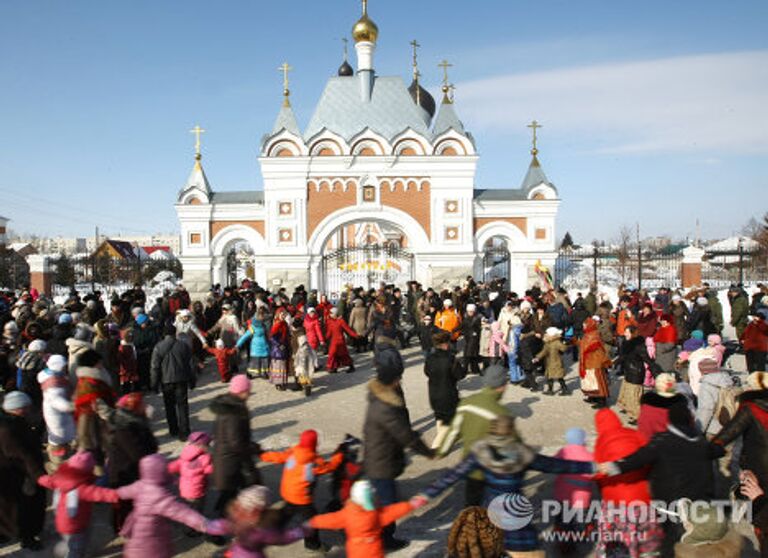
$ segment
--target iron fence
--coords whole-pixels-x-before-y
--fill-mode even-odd
[[[707,282],[712,286],[718,288],[723,288],[733,284],[751,284],[768,280],[768,252],[757,249],[748,250],[743,247],[733,250],[715,250],[706,252],[702,268],[702,281]]]
[[[65,287],[73,287],[78,284],[105,285],[114,285],[139,283],[143,285],[150,282],[161,272],[170,272],[180,278],[182,274],[182,268],[180,262],[174,258],[165,259],[115,258],[107,256],[61,256],[51,261],[53,273],[53,284]]]

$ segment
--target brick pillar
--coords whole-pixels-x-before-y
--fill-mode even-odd
[[[700,285],[702,281],[702,264],[705,253],[704,249],[694,246],[689,246],[682,250],[683,256],[680,272],[680,277],[683,288],[690,288]]]
[[[38,255],[29,255],[26,259],[30,269],[30,286],[38,290],[41,295],[45,295],[49,297],[52,295],[53,275],[50,264],[50,260],[48,256]]]

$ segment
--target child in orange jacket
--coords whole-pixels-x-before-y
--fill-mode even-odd
[[[315,516],[308,522],[311,527],[317,529],[344,529],[346,536],[346,554],[348,558],[384,558],[385,551],[382,539],[382,531],[384,527],[426,504],[427,500],[422,497],[414,497],[409,501],[405,501],[378,508],[375,504],[375,494],[370,481],[362,480],[354,483],[351,490],[350,498],[341,511]]]
[[[333,472],[343,463],[343,453],[337,450],[328,462],[316,453],[318,436],[315,430],[307,430],[301,433],[298,445],[282,452],[263,452],[260,457],[261,461],[276,463],[283,463],[284,467],[281,480],[280,493],[286,503],[285,512],[287,517],[299,516],[304,522],[317,514],[313,502],[313,493],[316,477]],[[324,548],[317,532],[313,531],[305,537],[305,548],[312,550],[318,550]]]
[[[216,342],[215,349],[205,344],[205,350],[216,358],[219,374],[220,374],[222,383],[227,383],[231,379],[234,366],[234,360],[238,352],[238,348],[226,348],[223,340],[219,339]]]

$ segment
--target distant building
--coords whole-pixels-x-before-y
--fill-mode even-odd
[[[134,260],[138,259],[137,251],[131,243],[125,241],[105,239],[94,253],[93,256],[97,258],[104,257],[108,257],[113,259],[126,260]]]
[[[4,248],[7,241],[7,237],[6,233],[7,229],[7,224],[10,219],[0,216],[0,248]]]
[[[35,246],[29,243],[23,242],[15,242],[8,245],[8,248],[12,250],[16,253],[23,257],[30,255],[39,253]]]
[[[141,246],[138,250],[139,258],[143,260],[164,261],[168,261],[176,259],[170,246]]]

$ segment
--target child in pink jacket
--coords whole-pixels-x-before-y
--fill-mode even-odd
[[[86,555],[93,502],[117,503],[118,499],[117,490],[94,486],[95,476],[93,472],[95,460],[90,452],[79,452],[58,467],[54,474],[41,476],[38,480],[39,485],[54,491],[53,504],[55,512],[55,526],[62,539],[54,548],[54,555],[72,558],[80,558]]]
[[[505,340],[503,331],[501,329],[501,321],[496,321],[491,324],[490,355],[490,364],[496,364],[506,359],[505,355],[508,351],[508,347]]]
[[[121,534],[126,540],[123,551],[123,558],[171,558],[175,555],[172,544],[173,537],[171,521],[182,523],[188,527],[210,535],[222,535],[228,532],[226,522],[222,520],[209,521],[201,514],[187,505],[177,500],[169,490],[170,477],[167,471],[168,464],[164,456],[156,453],[144,457],[139,461],[140,480],[127,486],[119,487],[117,491],[120,498],[133,501],[133,510],[124,524]]]
[[[593,484],[590,475],[582,474],[564,474],[556,477],[554,487],[554,498],[570,510],[580,509],[587,510],[591,504]],[[571,428],[565,433],[566,445],[555,454],[555,458],[577,461],[594,462],[594,456],[586,447],[586,432],[580,428]],[[557,521],[555,529],[560,531],[583,532],[586,526],[574,520],[569,523]],[[567,555],[573,547],[570,543],[561,543],[561,553]],[[563,537],[563,541],[574,540],[579,540]]]
[[[213,471],[212,457],[208,452],[208,448],[211,438],[206,432],[193,432],[188,438],[187,442],[178,459],[171,461],[168,465],[168,473],[180,475],[179,486],[179,495],[194,509],[201,512],[204,508],[208,477]],[[185,533],[189,536],[194,536],[199,532],[191,529]]]

